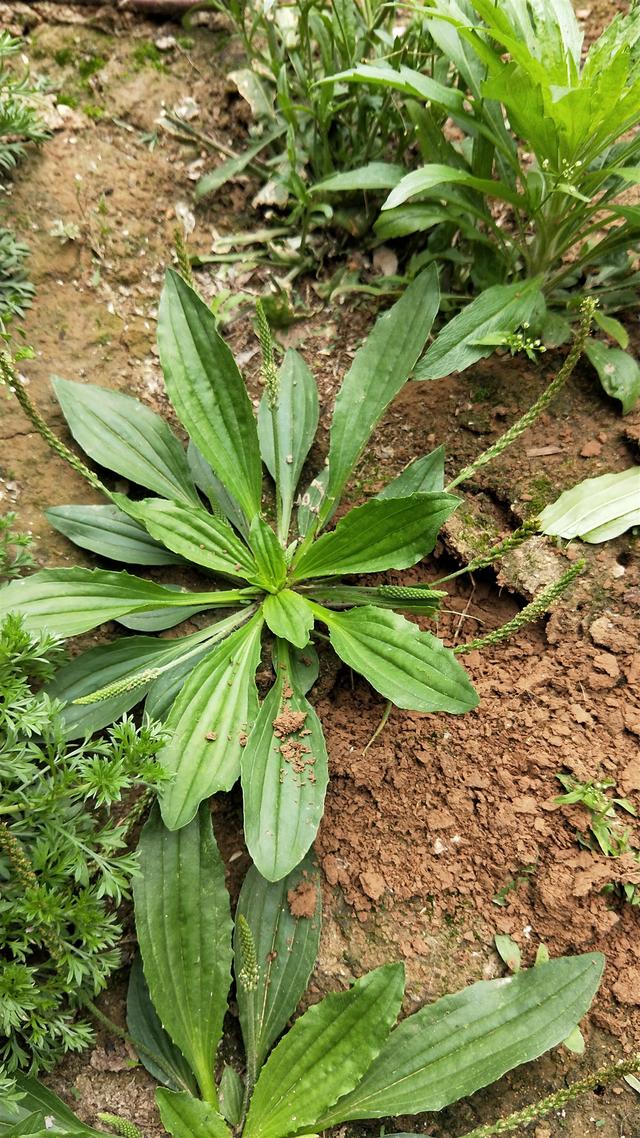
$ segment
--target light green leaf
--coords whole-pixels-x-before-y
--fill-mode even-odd
[[[152,1003],[144,975],[141,957],[136,954],[130,973],[127,997],[127,1028],[141,1062],[153,1077],[173,1090],[184,1090],[192,1094],[197,1094],[197,1083],[186,1060],[163,1027]]]
[[[156,1100],[163,1125],[174,1138],[231,1138],[231,1133],[223,1118],[210,1103],[201,1101],[184,1092],[176,1092],[158,1088],[156,1092]]]
[[[170,832],[163,824],[158,810],[154,809],[142,832],[139,843],[140,875],[134,879],[136,930],[151,1000],[162,1025],[184,1056],[197,1079],[203,1099],[217,1106],[214,1076],[216,1053],[221,1036],[231,978],[231,945],[232,927],[223,864],[216,845],[208,806],[203,804],[194,820],[178,832]]]
[[[478,705],[478,697],[465,672],[450,649],[446,648],[438,638],[426,632],[396,613],[371,606],[353,609],[347,612],[335,612],[315,606],[316,615],[327,624],[332,645],[337,654],[345,663],[364,676],[376,690],[399,707],[424,712],[444,711],[454,714],[464,713]]]
[[[176,607],[194,608],[226,607],[245,603],[245,592],[250,596],[252,591],[235,590],[206,593],[178,592],[124,572],[72,568],[40,571],[24,579],[13,581],[0,591],[0,617],[11,611],[21,613],[28,629],[36,631],[45,628],[62,637],[71,637],[129,613]]]
[[[523,283],[491,286],[480,294],[446,325],[429,348],[415,370],[414,379],[419,380],[433,380],[448,376],[451,372],[462,371],[479,359],[491,354],[492,349],[478,344],[478,340],[497,332],[508,333],[515,331],[518,326],[529,319],[540,298],[539,278],[533,278]]]
[[[445,446],[440,446],[429,454],[413,461],[378,493],[376,497],[382,499],[405,497],[415,494],[442,492],[444,487]]]
[[[206,305],[178,274],[169,269],[160,303],[158,325],[158,346],[168,394],[180,420],[222,483],[237,501],[250,521],[259,511],[261,499],[261,464],[255,419],[247,391],[231,352],[219,333],[215,318]]]
[[[249,535],[249,539],[256,563],[255,575],[252,579],[270,592],[274,592],[281,588],[285,581],[287,573],[287,567],[283,550],[274,532],[260,515],[256,515],[251,524]]]
[[[295,564],[293,580],[361,573],[377,572],[392,568],[401,569],[414,565],[433,549],[439,532],[443,524],[462,500],[453,494],[440,493],[411,494],[407,497],[375,498],[351,510],[339,521],[334,530],[319,537]]]
[[[160,565],[181,564],[181,558],[153,540],[144,528],[114,505],[67,505],[47,509],[43,513],[54,528],[80,547],[110,559],[138,565]]]
[[[521,952],[518,945],[510,936],[502,934],[495,934],[494,941],[496,950],[501,958],[508,968],[510,972],[518,972],[521,967]]]
[[[634,408],[640,396],[640,367],[634,357],[621,349],[609,347],[600,341],[589,338],[585,346],[585,353],[598,374],[602,386],[607,394],[621,402],[623,414],[626,414]]]
[[[214,192],[227,182],[233,180],[238,177],[261,151],[286,132],[286,126],[282,126],[266,134],[263,134],[259,140],[248,147],[237,157],[226,160],[200,178],[196,185],[195,193],[196,199],[200,199]]]
[[[383,212],[400,206],[417,194],[424,193],[438,186],[449,184],[460,184],[480,192],[485,195],[499,199],[517,207],[522,204],[522,198],[505,183],[495,180],[475,177],[466,170],[456,167],[439,164],[428,164],[405,175],[401,181],[394,187],[381,207]],[[446,190],[441,195],[446,198]]]
[[[261,400],[258,417],[258,429],[262,458],[274,481],[280,502],[280,532],[283,539],[287,537],[296,487],[307,455],[315,437],[319,415],[318,394],[315,378],[303,359],[296,351],[288,349],[278,373],[279,388],[276,408],[271,409],[266,391]]]
[[[393,307],[379,318],[364,344],[357,352],[336,399],[330,434],[328,481],[325,496],[320,506],[319,521],[321,527],[331,517],[349,476],[355,467],[375,427],[389,404],[407,380],[423,348],[440,304],[437,270],[431,267],[413,281]]]
[[[595,478],[587,479],[561,494],[558,499],[543,510],[540,516],[541,529],[544,533],[569,539],[578,537],[589,543],[597,543],[615,538],[632,526],[640,525],[640,466],[635,466],[621,472],[605,474]]]
[[[134,502],[117,495],[116,499],[119,506],[145,527],[152,537],[193,564],[197,564],[212,572],[246,580],[256,576],[256,564],[251,552],[226,520],[213,516],[201,507],[186,507],[177,502],[172,502],[161,499],[150,499]]]
[[[314,623],[314,614],[308,603],[303,597],[289,589],[285,589],[277,594],[269,596],[265,599],[262,611],[267,625],[272,633],[276,636],[284,639],[297,648],[302,649],[308,644],[311,630]]]
[[[263,703],[243,752],[241,761],[245,838],[251,857],[259,872],[269,881],[277,881],[284,877],[300,862],[315,838],[323,813],[328,777],[328,759],[321,724],[312,706],[295,684],[295,675],[290,667],[284,642],[278,644],[278,664],[276,680]]]
[[[213,650],[191,673],[172,707],[166,725],[171,734],[170,742],[159,753],[158,760],[165,770],[176,773],[173,781],[163,790],[161,805],[164,824],[174,831],[190,821],[202,800],[221,790],[229,790],[239,776],[244,737],[254,717],[257,703],[254,675],[259,662],[262,615],[257,612],[250,621]]]
[[[106,388],[54,378],[53,387],[72,434],[87,455],[106,468],[163,496],[191,504],[199,503],[182,445],[162,418],[136,399]]]
[[[372,162],[364,166],[332,175],[311,187],[311,194],[321,194],[332,192],[373,191],[394,188],[405,174],[404,166],[385,162]]]
[[[188,608],[165,608],[127,615],[117,618],[118,623],[125,628],[136,631],[149,632],[164,631],[190,619],[196,613],[200,611],[200,606],[196,605]],[[174,589],[178,592],[183,592],[182,587],[166,585],[166,588]]]
[[[258,978],[255,988],[248,990],[237,981],[237,999],[249,1069],[255,1079],[271,1047],[285,1028],[305,991],[319,950],[322,900],[319,871],[313,857],[309,855],[279,883],[267,882],[252,865],[244,881],[236,910],[235,959],[236,978],[244,965],[238,942],[237,920],[240,915],[244,917],[253,936],[257,956]],[[300,889],[309,890],[315,899],[313,917],[294,917],[289,900]]]
[[[562,1045],[575,1054],[580,1055],[584,1054],[586,1045],[584,1037],[579,1027],[576,1025],[562,1041]]]
[[[329,469],[326,465],[314,478],[301,497],[297,515],[297,525],[300,536],[304,537],[318,518],[320,505],[324,498],[329,479]]]
[[[15,1077],[16,1087],[24,1096],[20,1100],[17,1110],[21,1118],[31,1113],[37,1113],[44,1112],[45,1116],[50,1117],[58,1130],[71,1133],[96,1136],[100,1138],[104,1138],[104,1132],[96,1130],[79,1120],[63,1101],[35,1078],[26,1075],[20,1072],[16,1072]],[[2,1104],[0,1102],[0,1121],[5,1120]]]
[[[594,321],[606,334],[616,341],[621,349],[626,350],[629,343],[629,335],[621,322],[614,318],[605,314],[596,308],[594,312]]]
[[[598,953],[568,958],[560,958],[505,978],[479,982],[455,994],[441,998],[400,1022],[356,1089],[318,1119],[317,1128],[323,1130],[343,1121],[436,1111],[490,1084],[518,1065],[530,1061],[560,1043],[587,1010],[598,987],[605,959]]]
[[[351,82],[383,87],[388,90],[397,90],[410,97],[439,104],[453,112],[461,110],[464,102],[464,92],[453,86],[446,86],[424,74],[402,65],[397,70],[383,63],[363,63],[358,66],[341,72],[323,80],[322,83]]]
[[[221,1112],[224,1118],[231,1126],[236,1127],[240,1125],[242,1117],[242,1110],[244,1094],[244,1086],[242,1078],[232,1066],[225,1064],[220,1080],[219,1089],[219,1103]]]
[[[317,1129],[316,1119],[339,1098],[356,1086],[382,1047],[399,1012],[404,988],[404,968],[397,964],[389,964],[376,969],[358,980],[349,991],[327,996],[301,1016],[274,1050],[261,1071],[251,1102],[243,1138],[286,1138],[307,1128]]]

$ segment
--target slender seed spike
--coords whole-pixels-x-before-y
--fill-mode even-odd
[[[191,265],[190,257],[187,248],[185,233],[181,227],[174,228],[174,245],[178,266],[179,272],[185,282],[197,292],[194,280]]]
[[[462,568],[438,580],[438,584],[448,581],[465,573],[470,573],[487,567],[508,553],[518,548],[527,540],[539,531],[540,523],[538,517],[526,521],[510,535],[494,546],[485,554],[479,555]]]
[[[110,1127],[112,1131],[124,1138],[142,1138],[142,1133],[136,1125],[120,1116],[105,1112],[98,1113],[98,1119]]]
[[[258,987],[259,975],[255,943],[250,927],[245,917],[241,914],[237,917],[236,924],[238,935],[241,965],[238,975],[238,982],[247,993],[253,991]]]
[[[526,624],[536,620],[546,612],[553,603],[582,571],[585,566],[585,560],[579,560],[555,582],[544,590],[529,604],[522,609],[512,620],[481,638],[476,639],[452,649],[457,654],[462,654],[492,646],[511,636]]]
[[[115,681],[87,695],[73,700],[73,704],[84,705],[96,703],[127,692],[132,691],[156,679],[164,669],[156,668],[143,670],[138,675]]]
[[[258,298],[256,304],[257,329],[261,347],[262,357],[262,373],[269,405],[272,410],[278,404],[279,384],[274,354],[273,339],[262,301]]]

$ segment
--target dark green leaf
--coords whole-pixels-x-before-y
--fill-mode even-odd
[[[195,197],[199,199],[213,193],[228,181],[233,180],[246,169],[261,151],[286,132],[286,127],[282,126],[274,130],[262,135],[259,140],[248,147],[237,157],[228,159],[220,164],[214,169],[203,175],[196,184]]]
[[[188,1064],[163,1027],[150,998],[140,956],[136,955],[130,973],[127,997],[127,1029],[142,1063],[153,1077],[173,1090],[184,1090],[192,1094],[197,1094],[197,1084]]]
[[[391,191],[382,207],[383,212],[402,205],[413,196],[430,191],[433,187],[449,184],[460,184],[479,191],[485,195],[505,201],[514,206],[522,205],[522,198],[506,184],[497,180],[478,178],[462,168],[438,164],[429,164],[406,174],[403,178]],[[446,199],[446,190],[441,194]]]
[[[443,85],[430,77],[403,65],[396,70],[384,62],[372,63],[363,63],[353,68],[343,71],[324,80],[325,83],[345,82],[362,83],[399,91],[410,97],[439,104],[454,112],[462,109],[464,98],[463,92],[456,87]]]
[[[190,473],[183,447],[164,420],[136,399],[106,388],[54,378],[54,390],[72,434],[87,455],[106,468],[165,497],[172,498],[191,504],[197,504],[199,500]]]
[[[165,824],[171,829],[178,829],[192,819],[200,802],[218,791],[230,789],[239,776],[242,745],[258,708],[254,675],[259,662],[262,615],[258,612],[250,621],[219,645],[192,671],[173,705],[166,724],[171,736],[169,743],[161,751],[158,757],[161,766],[176,775],[162,794],[162,813]]]
[[[382,212],[374,224],[374,230],[378,238],[382,241],[388,241],[419,232],[423,232],[438,224],[452,220],[445,207],[436,204],[428,203],[407,203],[409,204]]]
[[[250,521],[259,512],[261,500],[261,464],[255,418],[244,382],[231,353],[218,331],[215,318],[207,306],[177,273],[168,270],[159,310],[158,345],[168,393],[180,420],[222,483],[236,500]]]
[[[17,1110],[22,1118],[31,1113],[43,1113],[52,1119],[55,1127],[61,1131],[96,1136],[100,1138],[104,1138],[104,1133],[85,1124],[78,1119],[63,1101],[35,1078],[17,1072],[15,1076],[16,1087],[24,1096],[20,1100]],[[2,1104],[0,1102],[0,1120],[4,1120]]]
[[[215,514],[223,514],[246,539],[248,538],[248,526],[241,509],[212,470],[210,466],[194,442],[190,440],[187,449],[187,456],[192,476],[196,485],[208,499]]]
[[[279,387],[276,407],[271,409],[266,391],[261,401],[258,418],[258,429],[262,458],[275,483],[280,502],[280,532],[283,539],[287,537],[296,487],[306,458],[315,436],[319,414],[317,386],[313,375],[300,355],[290,348],[286,354],[278,373]]]
[[[438,638],[426,632],[396,613],[369,606],[345,612],[331,612],[316,606],[316,615],[327,624],[332,645],[340,658],[369,681],[376,690],[399,707],[425,712],[444,711],[454,714],[464,713],[478,705],[478,697],[465,672],[450,649],[446,648]]]
[[[339,521],[334,530],[319,537],[295,564],[293,580],[361,573],[377,572],[392,568],[401,569],[414,565],[433,549],[439,532],[443,524],[460,503],[461,499],[454,495],[441,492],[412,494],[406,497],[375,498],[351,510]]]
[[[179,1093],[160,1088],[156,1092],[156,1100],[163,1125],[174,1138],[231,1138],[231,1133],[223,1118],[211,1104],[195,1098],[183,1092]]]
[[[481,981],[453,995],[443,997],[407,1018],[395,1029],[358,1087],[318,1120],[317,1129],[325,1129],[343,1121],[436,1111],[490,1084],[521,1063],[528,1062],[562,1041],[587,1010],[600,982],[604,960],[599,953],[569,958],[560,958],[499,980]]]
[[[242,754],[241,766],[246,842],[253,861],[262,876],[271,881],[279,881],[298,864],[313,842],[323,813],[328,776],[328,759],[321,725],[314,710],[302,692],[296,689],[294,675],[288,664],[285,643],[278,645],[278,666],[276,679],[261,708]]]
[[[243,967],[243,961],[238,942],[237,920],[240,915],[244,917],[254,938],[258,969],[258,983],[250,992],[237,982],[237,1000],[249,1067],[254,1075],[259,1071],[271,1047],[283,1031],[304,993],[319,950],[321,922],[321,891],[319,870],[309,854],[288,876],[276,883],[266,881],[252,865],[241,888],[236,915],[235,952],[236,978]],[[310,891],[315,898],[313,917],[297,917],[292,912],[289,896],[296,896],[299,891]]]
[[[233,1127],[239,1126],[241,1121],[244,1093],[244,1085],[240,1076],[232,1066],[225,1063],[219,1085],[219,1103],[221,1112],[226,1121]]]
[[[177,832],[167,831],[156,808],[143,829],[139,843],[140,875],[134,881],[136,929],[150,996],[161,1023],[185,1058],[196,1077],[203,1097],[213,1106],[217,1105],[214,1077],[216,1053],[221,1034],[230,984],[232,927],[223,864],[216,846],[208,806],[204,803],[192,822]]]
[[[266,624],[274,635],[284,639],[297,648],[302,649],[308,644],[314,621],[313,611],[303,597],[289,589],[283,589],[279,593],[267,597],[263,604],[263,612]]]
[[[395,478],[384,487],[376,496],[379,499],[406,497],[414,494],[442,492],[444,488],[445,462],[445,450],[443,445],[428,454],[413,461]]]
[[[347,992],[329,995],[301,1016],[274,1050],[261,1071],[251,1102],[243,1138],[282,1138],[316,1127],[317,1118],[339,1098],[357,1085],[383,1046],[400,1008],[404,987],[404,969],[400,964],[384,965],[365,975]]]
[[[44,510],[45,515],[52,526],[80,547],[113,560],[139,565],[158,565],[181,564],[181,558],[154,541],[144,528],[114,505],[67,505]]]

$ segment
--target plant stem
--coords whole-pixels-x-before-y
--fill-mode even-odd
[[[556,1092],[537,1102],[491,1124],[483,1125],[465,1134],[461,1138],[491,1138],[495,1135],[505,1134],[538,1119],[554,1110],[560,1110],[575,1098],[600,1086],[605,1086],[628,1074],[632,1074],[640,1070],[640,1053],[627,1060],[620,1060]]]
[[[585,297],[581,304],[581,321],[575,334],[571,349],[557,375],[535,403],[494,444],[480,455],[474,462],[463,469],[446,488],[447,493],[461,483],[468,480],[482,467],[498,456],[534,423],[564,385],[573,371],[583,351],[585,343],[590,333],[597,301],[592,297]]]
[[[16,397],[23,411],[38,433],[56,454],[66,462],[90,484],[92,488],[111,498],[110,492],[97,476],[59,439],[49,427],[29,397],[23,384],[19,378],[12,359],[8,352],[0,352],[0,383],[6,383],[10,390]]]
[[[525,625],[537,619],[547,611],[550,606],[566,589],[585,567],[585,561],[581,560],[576,563],[555,582],[540,593],[531,603],[526,606],[510,621],[483,637],[475,639],[465,644],[460,645],[452,650],[457,654],[462,654],[492,646],[509,637]]]
[[[487,567],[507,553],[517,548],[539,530],[540,521],[536,518],[528,520],[501,542],[494,546],[485,555],[479,555],[462,568],[431,583],[435,587],[458,577],[466,573],[470,573]]]

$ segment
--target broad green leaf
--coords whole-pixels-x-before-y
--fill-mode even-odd
[[[188,504],[198,504],[199,500],[191,476],[183,447],[164,420],[136,399],[106,388],[54,378],[53,383],[55,393],[73,436],[88,456],[106,468],[165,497],[174,498]]]
[[[136,954],[130,973],[127,997],[127,1028],[141,1062],[153,1077],[173,1090],[184,1090],[192,1094],[197,1094],[197,1083],[186,1060],[163,1027],[151,1000],[140,956]]]
[[[254,939],[258,968],[257,986],[249,990],[236,981],[238,1007],[249,1067],[254,1076],[260,1069],[271,1047],[281,1034],[305,992],[319,950],[322,900],[319,870],[312,856],[308,856],[282,880],[275,883],[266,881],[252,865],[241,888],[236,914],[235,949],[235,966],[236,978],[244,965],[238,941],[237,921],[240,914],[246,921]],[[294,916],[289,898],[302,893],[310,893],[313,916]]]
[[[404,166],[385,162],[372,162],[364,166],[332,175],[311,187],[311,194],[321,194],[331,192],[371,191],[394,188],[405,174]]]
[[[375,496],[379,499],[406,497],[415,494],[442,492],[444,490],[445,452],[444,446],[440,446],[429,454],[413,461],[397,476],[390,482]]]
[[[250,521],[259,510],[261,499],[261,464],[255,418],[245,385],[231,352],[219,333],[215,318],[207,306],[176,272],[168,270],[159,308],[158,331],[158,346],[168,394],[180,420],[222,483],[237,501]]]
[[[256,515],[251,523],[249,539],[255,559],[256,567],[255,574],[252,579],[270,592],[274,592],[281,588],[285,581],[287,573],[287,567],[283,550],[274,532],[260,515]]]
[[[225,519],[213,516],[201,507],[186,507],[179,503],[160,499],[148,499],[138,502],[128,501],[117,495],[118,504],[145,527],[152,537],[193,564],[199,565],[211,572],[247,580],[256,574],[256,564],[251,552]]]
[[[317,1120],[317,1129],[325,1129],[343,1121],[436,1111],[494,1082],[510,1069],[535,1058],[560,1043],[587,1010],[598,987],[605,959],[598,953],[573,957],[560,958],[505,978],[479,982],[455,994],[441,998],[400,1022],[356,1089]]]
[[[279,388],[276,407],[271,409],[266,391],[261,400],[258,417],[258,429],[262,459],[275,482],[280,504],[280,533],[285,541],[288,534],[295,492],[305,460],[315,437],[319,413],[318,394],[315,378],[303,359],[296,351],[288,349],[278,373]]]
[[[44,513],[51,525],[77,545],[112,560],[141,565],[160,565],[181,564],[181,558],[153,540],[144,528],[114,505],[69,505],[46,509]]]
[[[326,493],[320,506],[319,521],[321,527],[330,518],[347,481],[358,461],[375,427],[389,404],[406,382],[423,348],[439,306],[440,298],[436,268],[430,267],[413,281],[393,307],[379,318],[364,344],[357,352],[336,399],[331,428]]]
[[[144,632],[164,631],[188,620],[200,610],[200,606],[196,605],[192,607],[163,608],[156,610],[151,610],[141,613],[131,614],[117,618],[117,622],[127,629]],[[178,586],[172,586],[168,585],[167,588],[173,588],[177,592],[184,591]]]
[[[164,789],[161,800],[162,814],[166,826],[173,830],[178,829],[192,819],[201,801],[220,790],[229,790],[239,776],[243,744],[256,710],[257,698],[254,675],[260,659],[261,613],[256,613],[250,621],[215,648],[191,673],[172,707],[166,725],[171,734],[170,742],[159,753],[158,760],[165,770],[176,773],[173,781]]]
[[[619,348],[612,348],[597,340],[589,338],[585,346],[585,353],[598,374],[602,386],[607,394],[621,402],[624,415],[633,409],[640,397],[640,367],[634,357]]]
[[[436,203],[408,203],[403,206],[382,212],[374,224],[374,230],[378,238],[382,241],[387,241],[419,232],[423,232],[438,224],[451,220],[446,208]]]
[[[195,484],[209,500],[214,514],[223,514],[243,536],[246,540],[248,536],[248,526],[245,518],[238,504],[225,488],[194,442],[190,440],[187,449],[187,458]]]
[[[465,672],[451,650],[432,634],[424,632],[399,614],[372,606],[353,609],[347,612],[335,612],[316,606],[316,615],[328,625],[331,643],[336,653],[345,663],[364,676],[376,690],[399,707],[422,712],[446,711],[455,715],[477,707],[478,697]]]
[[[469,304],[444,327],[416,367],[414,378],[418,380],[433,380],[448,376],[451,372],[462,371],[479,359],[491,354],[492,348],[479,345],[477,341],[495,332],[504,333],[512,332],[529,319],[540,298],[540,282],[538,277],[525,282],[508,285],[495,285],[485,290]]]
[[[351,510],[337,524],[334,530],[319,537],[295,564],[294,580],[359,573],[379,572],[390,568],[401,569],[414,565],[434,548],[437,536],[443,524],[460,503],[460,498],[454,495],[441,492],[412,494],[407,497],[374,498]]]
[[[314,614],[307,602],[303,597],[289,589],[284,589],[278,593],[267,597],[263,604],[263,613],[265,621],[271,632],[276,636],[284,639],[297,648],[302,649],[308,644],[311,630],[314,623]]]
[[[244,1085],[242,1079],[233,1066],[225,1064],[220,1080],[218,1093],[220,1110],[224,1118],[231,1126],[236,1127],[241,1124],[244,1093]]]
[[[286,127],[284,126],[261,136],[260,140],[248,147],[237,157],[224,161],[213,170],[203,175],[196,184],[195,197],[199,199],[213,193],[228,181],[237,178],[252,162],[261,151],[286,132]]]
[[[294,678],[295,687],[304,694],[307,694],[318,678],[319,672],[319,659],[317,651],[313,644],[309,641],[301,651],[285,643],[286,662]],[[272,656],[273,666],[276,673],[280,662],[278,648],[282,641],[276,639],[272,647]]]
[[[164,720],[183,686],[187,677],[200,663],[211,650],[211,645],[205,644],[195,656],[186,659],[178,660],[174,666],[151,683],[145,702],[145,711],[152,720]]]
[[[227,607],[248,603],[254,590],[233,590],[204,593],[177,592],[150,581],[122,572],[71,568],[40,571],[24,579],[13,581],[0,591],[0,617],[11,611],[20,612],[28,629],[36,631],[45,627],[61,637],[72,637],[128,613],[149,611],[164,607],[206,608]]]
[[[404,987],[404,968],[398,964],[388,964],[370,972],[357,981],[349,991],[329,995],[301,1016],[271,1054],[261,1072],[252,1098],[244,1132],[244,1138],[284,1138],[308,1128],[317,1129],[316,1120],[343,1095],[356,1086],[383,1046],[400,1009]]]
[[[476,177],[464,169],[440,164],[429,164],[407,174],[403,178],[391,191],[381,208],[383,212],[402,205],[415,195],[426,192],[437,186],[449,184],[460,184],[478,191],[487,196],[494,197],[515,206],[522,205],[522,198],[506,184],[500,181]],[[446,190],[441,195],[446,198]]]
[[[621,349],[626,350],[629,344],[629,335],[621,322],[614,318],[605,314],[596,308],[594,315],[594,321],[606,334],[616,341]]]
[[[3,1138],[21,1138],[28,1135],[33,1136],[40,1135],[44,1138],[48,1132],[45,1121],[45,1114],[41,1111],[24,1115],[22,1119],[14,1124],[3,1124],[0,1113],[0,1133]],[[56,1134],[62,1133],[56,1130]]]
[[[139,843],[140,875],[134,879],[135,914],[137,935],[150,997],[162,1025],[184,1056],[197,1079],[202,1097],[217,1106],[214,1077],[216,1053],[221,1036],[231,978],[231,945],[232,927],[223,864],[216,845],[208,806],[203,804],[194,819],[178,832],[169,831],[163,824],[158,810],[154,809],[142,832]]]
[[[163,1125],[174,1138],[231,1138],[231,1133],[223,1118],[211,1103],[200,1100],[186,1093],[170,1091],[159,1087],[156,1092],[156,1100]]]
[[[16,1109],[20,1117],[15,1120],[18,1121],[31,1113],[43,1113],[52,1120],[55,1127],[60,1131],[96,1136],[100,1138],[104,1138],[104,1132],[96,1130],[79,1120],[63,1101],[35,1078],[26,1075],[18,1071],[15,1075],[16,1088],[24,1095]],[[0,1121],[5,1121],[6,1115],[0,1102]],[[11,1116],[6,1120],[13,1121]]]
[[[323,80],[322,83],[350,82],[371,85],[399,91],[410,97],[439,104],[453,112],[461,110],[464,102],[464,92],[453,86],[446,86],[423,74],[402,65],[397,70],[383,63],[362,63],[356,67],[341,72]]]
[[[328,759],[321,724],[313,708],[295,684],[295,677],[288,665],[286,646],[281,642],[278,647],[278,663],[276,679],[261,707],[242,754],[241,765],[245,838],[250,855],[259,872],[269,881],[277,881],[284,877],[301,861],[315,838],[323,813],[328,777]]]
[[[635,466],[621,472],[605,474],[582,482],[561,494],[559,498],[543,510],[540,516],[541,529],[544,533],[569,539],[578,537],[589,543],[597,543],[615,538],[633,526],[640,525],[640,466]]]

